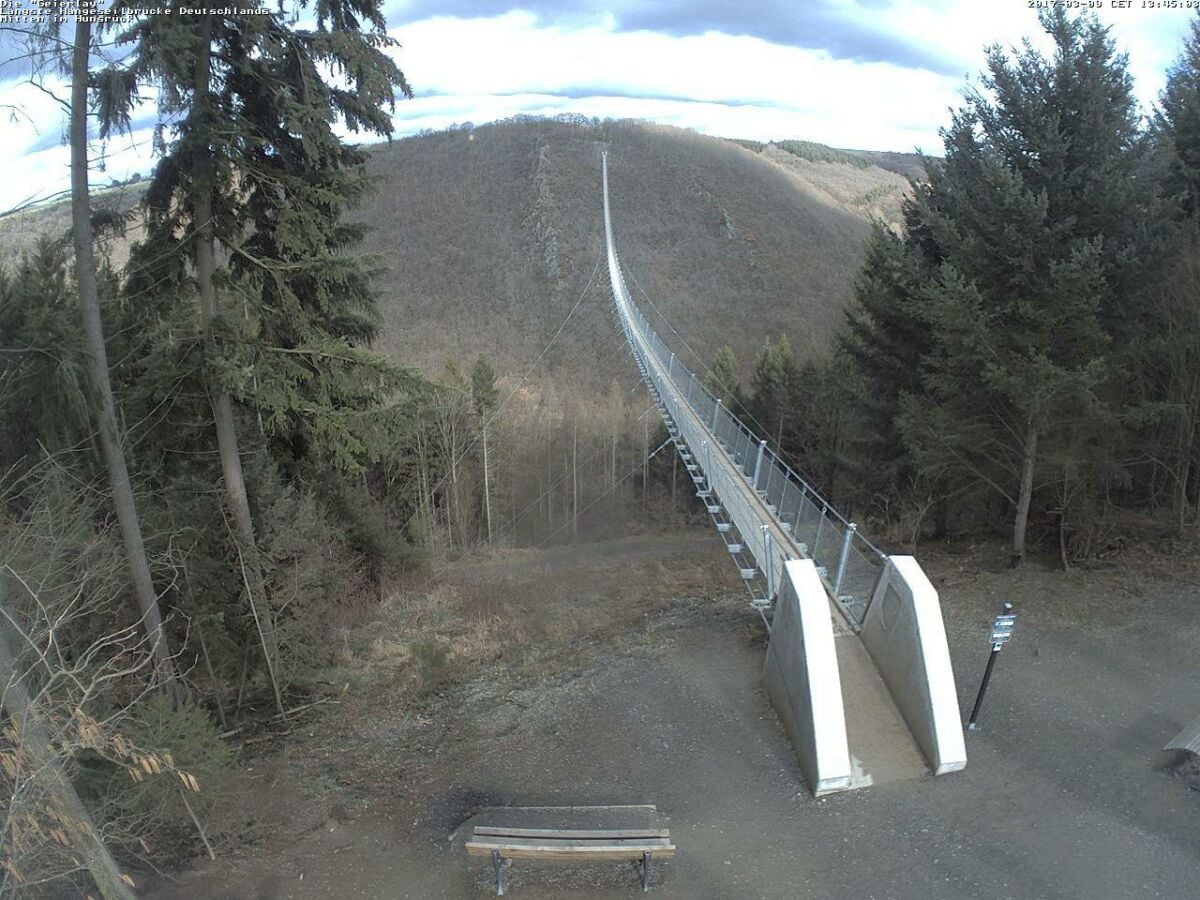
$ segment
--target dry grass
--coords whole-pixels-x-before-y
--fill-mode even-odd
[[[625,557],[622,550],[645,542],[614,541],[580,548],[566,547],[538,554],[522,550],[495,552],[484,563],[455,567],[454,572],[394,588],[375,620],[342,634],[336,666],[322,679],[359,688],[384,687],[393,700],[417,699],[448,684],[472,678],[487,666],[497,665],[518,678],[535,678],[579,664],[608,646],[646,635],[651,620],[674,604],[738,589],[723,558],[699,545],[663,556]],[[609,548],[597,556],[595,547]]]
[[[773,145],[768,145],[762,152],[762,156],[788,171],[800,184],[816,192],[834,206],[853,211],[866,218],[880,218],[897,226],[902,222],[901,209],[902,202],[910,187],[905,177],[875,166],[859,167],[825,161],[812,161],[787,152]]]

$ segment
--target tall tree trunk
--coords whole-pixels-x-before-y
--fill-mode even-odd
[[[578,504],[578,461],[577,457],[578,443],[578,409],[576,408],[573,415],[572,465],[572,536],[577,538],[579,509]]]
[[[457,410],[453,410],[448,424],[449,446],[449,454],[451,466],[451,479],[449,508],[450,512],[448,530],[451,550],[454,545],[454,529],[457,524],[462,544],[462,536],[466,531],[466,523],[462,522],[460,511],[459,494],[457,437]]]
[[[8,636],[11,631],[6,604],[4,577],[0,575],[0,681],[4,710],[15,732],[18,744],[32,763],[31,770],[53,802],[63,821],[72,825],[66,828],[71,844],[90,874],[104,900],[134,900],[135,896],[101,839],[88,811],[83,805],[54,752],[52,743],[26,688],[14,648]],[[85,67],[90,25],[78,24],[75,40],[83,39]]]
[[[546,475],[547,535],[552,534],[554,530],[553,507],[553,475],[552,424],[547,416],[546,449]]]
[[[487,540],[490,546],[493,539],[491,505],[488,448],[486,423],[482,428],[483,458],[484,491],[485,495],[485,510],[487,534]]]
[[[648,492],[648,467],[649,461],[648,438],[648,421],[643,420],[643,480],[642,503],[643,512],[647,510]]]
[[[610,485],[609,490],[613,492],[610,501],[610,507],[614,507],[619,503],[619,499],[617,489],[617,434],[614,427],[614,432],[612,437],[610,467]]]
[[[677,478],[678,453],[672,451],[672,476],[671,493],[672,511],[675,512],[676,500]]]
[[[87,350],[87,374],[92,396],[91,404],[136,598],[142,614],[142,619],[155,659],[156,676],[176,704],[181,698],[173,661],[162,627],[160,607],[153,583],[124,452],[111,385],[99,303],[90,212],[87,139],[88,61],[90,46],[91,24],[77,22],[73,55],[70,131],[72,203],[72,229],[75,257],[74,265]]]
[[[227,500],[232,518],[251,611],[259,636],[277,708],[281,715],[285,714],[277,670],[278,657],[273,618],[262,572],[241,461],[232,399],[221,387],[212,386],[212,403],[219,456]],[[193,216],[196,233],[195,246],[195,263],[202,329],[209,332],[220,308],[214,278],[216,269],[212,195],[215,189],[212,156],[197,152],[193,166]],[[210,100],[212,17],[204,16],[198,28],[199,49],[194,77],[194,116],[206,127],[205,116]]]
[[[1022,459],[1020,489],[1014,518],[1011,566],[1016,569],[1024,559],[1028,516],[1033,491],[1034,473],[1039,432],[1039,427],[1030,420],[1022,451]]]
[[[1178,528],[1181,533],[1185,530],[1189,508],[1188,491],[1192,467],[1192,459],[1194,455],[1197,428],[1189,410],[1186,410],[1184,423],[1181,429],[1181,437],[1178,455],[1180,461],[1176,468],[1176,493],[1175,502],[1178,520]]]

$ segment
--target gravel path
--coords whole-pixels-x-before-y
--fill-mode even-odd
[[[490,864],[466,858],[455,828],[478,806],[655,803],[668,820],[679,854],[656,868],[655,896],[666,898],[1140,898],[1200,897],[1200,794],[1165,770],[1158,748],[1200,710],[1200,588],[1190,576],[1149,579],[1132,572],[1070,576],[1030,566],[1019,574],[980,571],[975,563],[933,554],[925,564],[942,588],[943,602],[962,707],[969,708],[987,655],[986,626],[1002,599],[1014,599],[1021,613],[1015,639],[1000,659],[978,731],[968,733],[968,768],[950,776],[893,782],[812,800],[761,686],[763,636],[752,612],[738,601],[680,603],[631,644],[559,679],[514,689],[483,679],[451,696],[439,717],[446,728],[414,760],[397,751],[393,772],[378,772],[382,790],[366,808],[283,840],[268,841],[231,867],[197,871],[158,898],[469,898],[492,894]],[[513,898],[626,898],[639,894],[637,874],[630,864],[571,865],[517,861],[509,872]]]

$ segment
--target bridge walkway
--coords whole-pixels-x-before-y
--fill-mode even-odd
[[[737,508],[743,521],[747,510],[762,533],[770,536],[767,553],[754,554],[755,564],[768,585],[767,594],[778,583],[785,560],[809,558],[791,531],[779,522],[766,500],[743,475],[740,467],[689,403],[659,354],[650,345],[643,320],[627,291],[613,241],[607,186],[607,159],[604,166],[605,219],[610,273],[615,303],[632,350],[647,385],[675,439],[676,446],[689,470],[700,469],[693,478],[719,527],[725,523],[722,513],[712,507]],[[916,777],[928,770],[924,759],[867,650],[839,604],[831,596],[829,605],[834,627],[849,746],[855,769],[852,787]],[[703,496],[714,483],[720,486],[719,505],[711,502],[714,498]],[[744,539],[748,528],[744,521],[736,524]]]

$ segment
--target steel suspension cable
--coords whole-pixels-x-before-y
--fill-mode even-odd
[[[596,264],[582,292],[555,333],[532,364],[528,368],[516,385],[483,424],[482,431],[487,429],[519,392],[556,342],[578,310],[591,288],[603,257],[597,259]],[[480,436],[476,436],[460,453],[454,460],[450,470],[429,490],[416,509],[402,527],[402,532],[407,532],[410,526],[425,509],[430,500],[451,476],[459,464],[480,440]]]
[[[547,542],[567,527],[575,523],[587,512],[601,500],[632,476],[650,460],[654,458],[662,449],[673,443],[673,438],[669,438],[635,464],[622,478],[616,481],[584,508],[540,541],[535,547],[540,548]]]

